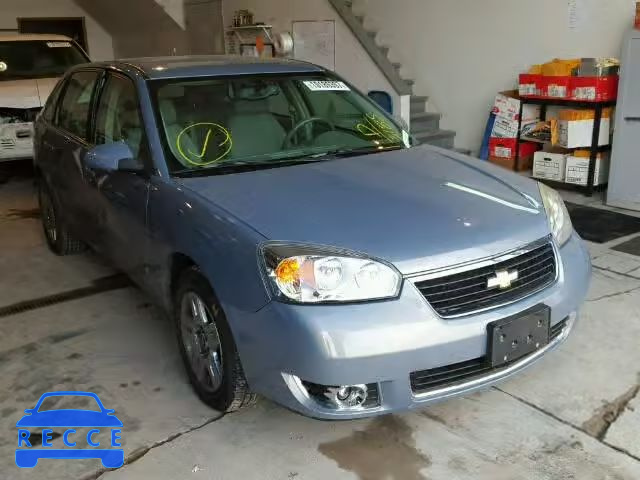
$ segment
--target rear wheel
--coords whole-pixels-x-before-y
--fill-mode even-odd
[[[49,189],[41,178],[39,185],[39,202],[41,214],[41,219],[46,240],[49,247],[52,251],[58,255],[67,255],[79,253],[85,250],[86,246],[80,241],[74,238],[69,232],[61,218],[60,214],[60,210],[57,206]]]
[[[250,392],[232,334],[214,293],[207,281],[196,268],[189,268],[181,275],[175,295],[175,316],[180,351],[190,380],[194,389],[203,402],[220,412],[231,412],[254,403],[257,396]]]

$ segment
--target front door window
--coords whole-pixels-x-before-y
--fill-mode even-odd
[[[146,149],[146,141],[135,86],[129,79],[114,74],[109,76],[104,90],[101,96],[96,117],[96,132],[95,143],[99,145],[117,142],[123,142],[127,144],[136,160],[143,166]]]

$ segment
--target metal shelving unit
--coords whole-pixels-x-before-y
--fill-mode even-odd
[[[226,32],[229,37],[227,40],[227,53],[242,54],[243,47],[251,47],[255,46],[256,37],[261,35],[265,41],[265,45],[271,48],[272,56],[275,56],[275,51],[273,29],[272,25],[260,24],[246,25],[226,28]]]
[[[573,108],[583,108],[595,111],[594,126],[592,134],[592,145],[583,147],[590,149],[590,159],[587,186],[582,186],[541,179],[539,180],[555,188],[572,189],[576,189],[584,192],[589,196],[593,195],[594,190],[606,189],[606,184],[594,186],[595,168],[598,153],[610,150],[612,146],[611,140],[608,145],[600,146],[599,141],[601,122],[603,109],[616,106],[616,100],[596,102],[598,101],[580,101],[561,99],[546,99],[520,97],[520,117],[518,129],[515,165],[517,170],[519,166],[519,148],[521,140],[522,115],[524,104],[541,105],[541,121],[545,121],[548,106],[555,106]]]

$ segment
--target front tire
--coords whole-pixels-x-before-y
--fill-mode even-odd
[[[257,397],[249,389],[233,337],[223,312],[211,287],[196,267],[185,270],[180,277],[174,298],[174,314],[180,351],[192,386],[202,401],[216,410],[223,412],[232,412],[255,403]]]
[[[85,244],[73,237],[68,230],[61,217],[60,211],[49,189],[42,178],[38,187],[38,194],[42,225],[47,243],[51,251],[60,256],[75,254],[82,252],[86,249]]]

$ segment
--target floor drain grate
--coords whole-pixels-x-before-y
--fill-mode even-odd
[[[125,288],[132,286],[132,282],[123,274],[117,274],[112,276],[102,277],[92,281],[92,285],[51,295],[28,300],[1,307],[0,308],[0,318],[18,314],[62,303],[87,297],[102,293]]]

